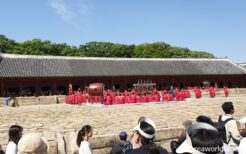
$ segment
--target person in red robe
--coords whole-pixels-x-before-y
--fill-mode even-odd
[[[223,87],[225,96],[226,97],[229,95],[228,88],[225,86]]]

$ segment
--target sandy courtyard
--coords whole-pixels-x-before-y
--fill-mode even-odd
[[[24,127],[24,133],[35,132],[43,132],[43,131],[64,133],[80,129],[83,125],[88,124],[94,126],[94,135],[118,134],[120,130],[127,130],[129,133],[136,124],[139,117],[144,116],[151,117],[156,123],[157,129],[178,127],[181,126],[183,120],[187,119],[194,120],[197,115],[207,115],[211,116],[213,120],[217,119],[218,115],[223,114],[221,107],[222,103],[226,101],[233,101],[235,108],[235,114],[234,118],[238,119],[246,115],[246,93],[245,95],[241,95],[226,97],[207,98],[197,99],[189,99],[183,102],[163,103],[154,104],[128,105],[100,106],[102,105],[73,105],[61,104],[47,105],[23,106],[16,108],[0,108],[0,117],[1,121],[0,130],[0,144],[5,146],[7,144],[8,136],[8,128],[14,124],[18,124]]]

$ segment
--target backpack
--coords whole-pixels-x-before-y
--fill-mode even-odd
[[[229,142],[231,138],[231,136],[228,142],[227,142],[226,131],[225,124],[231,120],[233,120],[233,118],[229,118],[224,121],[222,121],[222,115],[220,115],[217,123],[214,123],[215,128],[217,129],[220,136],[220,137],[224,143],[228,144],[228,143]]]
[[[132,148],[132,147],[131,143],[125,143],[122,150],[122,154],[127,154]]]

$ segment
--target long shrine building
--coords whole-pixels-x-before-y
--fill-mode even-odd
[[[159,90],[167,87],[173,85],[178,87],[201,86],[204,81],[209,81],[212,85],[217,82],[219,87],[227,86],[230,88],[234,86],[246,88],[246,69],[234,63],[227,59],[175,59],[153,58],[103,58],[81,57],[44,56],[17,55],[11,54],[0,54],[0,96],[4,96],[9,94],[18,95],[33,95],[37,96],[41,95],[58,94],[67,94],[68,85],[72,84],[74,90],[87,86],[91,83],[101,82],[105,84],[106,88],[127,89],[131,89],[134,83],[142,83],[146,82],[151,83],[156,83],[156,86]]]

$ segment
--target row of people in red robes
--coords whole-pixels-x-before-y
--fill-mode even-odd
[[[102,102],[106,105],[117,104],[140,103],[147,102],[174,101],[174,100],[179,101],[183,101],[187,98],[191,97],[189,90],[180,90],[177,88],[171,93],[172,92],[166,90],[160,91],[160,92],[155,89],[149,94],[145,91],[141,92],[133,90],[129,92],[125,90],[122,94],[120,91],[113,92],[112,90],[104,90],[103,95],[104,96],[89,96],[88,92],[79,90],[71,95],[65,97],[65,99],[66,103],[71,104],[79,104],[89,102],[93,103],[98,102]],[[198,87],[194,87],[194,91],[196,99],[197,98],[201,98],[202,96],[202,92],[200,88]],[[216,96],[215,90],[212,86],[208,90],[209,94],[212,98]],[[224,87],[224,93],[226,97],[230,94],[229,93],[227,87]]]

